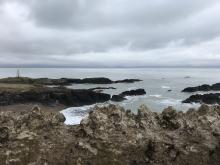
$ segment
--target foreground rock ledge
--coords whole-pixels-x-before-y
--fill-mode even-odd
[[[185,113],[175,111],[171,106],[160,113],[151,112],[146,106],[141,106],[136,115],[119,107],[112,105],[105,107],[95,107],[88,117],[82,121],[80,125],[76,126],[67,126],[63,124],[65,117],[59,113],[52,113],[44,112],[35,107],[31,111],[17,112],[0,112],[0,164],[14,164],[23,165],[27,164],[36,165],[46,164],[59,165],[65,164],[69,165],[78,164],[90,164],[94,165],[113,164],[117,164],[121,165],[128,164],[134,165],[138,164],[167,165],[219,165],[220,161],[220,106],[212,106],[202,105],[198,110],[192,109]]]

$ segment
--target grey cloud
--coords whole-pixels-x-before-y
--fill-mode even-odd
[[[140,26],[147,25],[152,26],[171,23],[178,21],[202,10],[209,6],[214,5],[217,1],[198,0],[190,1],[181,1],[177,3],[173,0],[163,1],[165,0],[148,1],[142,0],[138,1],[116,0],[112,1],[112,0],[69,0],[56,1],[52,0],[47,0],[40,4],[38,0],[32,0],[32,2],[30,5],[31,11],[31,15],[38,24],[44,26],[48,26],[56,28],[62,27],[73,28],[84,28],[88,29],[93,28],[100,28],[104,26]]]
[[[187,0],[183,1],[169,0],[141,0],[137,1],[125,0],[49,0],[42,1],[36,0],[0,0],[0,41],[0,57],[3,59],[0,65],[6,64],[39,65],[85,66],[89,65],[94,66],[123,66],[182,65],[185,61],[185,65],[196,65],[200,62],[193,63],[189,60],[200,60],[201,65],[220,65],[219,56],[220,50],[216,49],[216,43],[220,42],[220,21],[218,21],[220,14],[220,2],[217,0]],[[216,57],[208,60],[205,56],[201,58],[199,54],[205,54],[199,45],[211,42],[211,46],[207,48],[207,54],[214,53]],[[6,55],[14,60],[7,60]],[[167,61],[163,58],[168,56]],[[108,64],[103,63],[108,60]]]

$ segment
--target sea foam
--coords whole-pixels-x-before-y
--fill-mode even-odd
[[[73,107],[62,110],[61,112],[65,117],[66,119],[65,124],[68,125],[76,125],[80,124],[81,120],[85,117],[87,116],[88,112],[89,111],[96,105],[89,105],[89,106]]]
[[[168,86],[161,86],[161,88],[166,89],[170,89],[170,87]]]

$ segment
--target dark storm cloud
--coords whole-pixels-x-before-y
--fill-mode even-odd
[[[187,0],[183,1],[169,0],[141,0],[137,1],[125,0],[48,0],[42,1],[38,0],[0,0],[0,65],[6,64],[37,65],[84,66],[133,66],[173,66],[188,65],[192,66],[203,65],[207,66],[220,65],[219,45],[220,41],[220,2],[217,0]]]

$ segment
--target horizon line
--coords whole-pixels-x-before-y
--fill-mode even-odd
[[[78,66],[62,66],[50,65],[52,66],[48,65],[27,65],[15,66],[17,65],[9,66],[11,65],[7,66],[1,66],[0,64],[0,68],[70,68],[87,69],[139,69],[144,68],[142,69],[147,68],[220,68],[220,66],[130,66],[132,67],[124,66],[125,67],[119,66],[99,66],[95,67],[91,66],[90,67]]]

